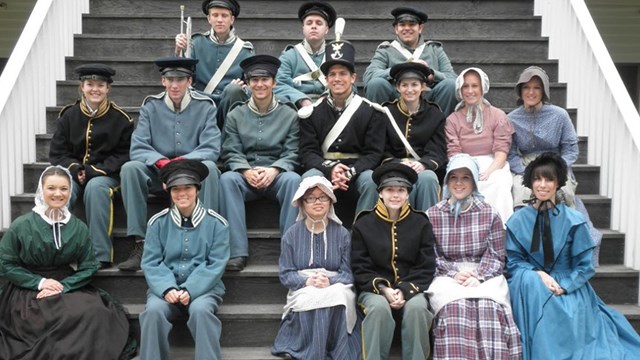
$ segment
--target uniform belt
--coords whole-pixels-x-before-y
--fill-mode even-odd
[[[361,156],[359,154],[353,153],[330,152],[329,152],[328,152],[324,154],[324,159],[329,160],[340,160],[353,159],[357,159]]]

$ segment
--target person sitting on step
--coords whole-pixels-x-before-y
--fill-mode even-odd
[[[195,89],[204,93],[215,101],[218,111],[216,115],[216,121],[219,129],[222,129],[227,113],[235,102],[247,100],[248,96],[245,91],[245,84],[242,78],[242,71],[239,65],[241,61],[254,54],[254,47],[250,42],[244,41],[237,36],[233,25],[240,12],[240,6],[236,0],[203,0],[202,9],[211,28],[208,32],[192,34],[191,40],[187,38],[187,34],[178,34],[175,38],[175,56],[183,55],[198,60],[200,65],[196,69],[193,85]]]
[[[188,314],[187,325],[195,341],[195,359],[220,359],[221,322],[215,314],[221,304],[225,289],[221,279],[229,256],[229,231],[227,221],[213,210],[205,208],[197,196],[203,180],[207,177],[209,170],[201,161],[189,159],[171,161],[159,172],[166,191],[170,194],[172,206],[151,217],[147,230],[142,261],[142,267],[148,287],[147,300],[144,311],[140,315],[141,340],[140,355],[141,360],[169,360],[169,333],[172,327],[171,322],[182,314]]]
[[[295,221],[297,211],[289,205],[300,182],[300,176],[294,171],[298,163],[298,152],[299,130],[297,114],[292,104],[278,102],[272,90],[276,84],[275,78],[280,61],[275,57],[267,55],[256,55],[242,61],[240,65],[244,71],[244,77],[252,92],[251,97],[247,102],[239,104],[228,113],[224,128],[224,141],[222,147],[222,157],[226,171],[220,178],[220,212],[229,221],[230,230],[231,257],[226,270],[241,271],[246,265],[249,252],[245,211],[245,201],[250,201],[265,197],[277,200],[280,205],[280,233],[284,234]]]
[[[132,271],[139,270],[147,219],[147,198],[149,193],[161,193],[163,189],[158,172],[170,162],[185,158],[202,160],[209,170],[209,175],[204,179],[199,195],[204,207],[217,211],[218,207],[218,182],[220,172],[216,163],[219,157],[221,136],[215,120],[216,108],[212,99],[190,89],[197,60],[172,56],[158,59],[154,61],[160,70],[165,91],[159,94],[146,97],[141,108],[137,126],[132,135],[130,155],[131,160],[123,165],[120,174],[122,181],[122,197],[127,216],[127,236],[137,239],[130,258],[118,265],[119,270]]]
[[[120,180],[119,175],[122,165],[129,160],[130,145],[134,124],[130,116],[108,98],[115,70],[103,64],[84,64],[75,68],[74,72],[79,75],[81,98],[74,104],[65,106],[61,111],[56,126],[56,130],[51,140],[49,152],[49,160],[52,165],[60,165],[68,169],[73,176],[74,184],[69,206],[70,212],[78,197],[82,196],[87,220],[91,234],[95,255],[103,268],[111,267],[113,260],[113,248],[110,236],[113,223],[113,197],[119,190]]]
[[[407,62],[413,62],[422,63],[434,72],[427,78],[427,84],[431,90],[425,94],[427,100],[435,102],[447,117],[455,109],[455,89],[454,82],[456,75],[449,59],[444,50],[441,42],[424,40],[422,36],[428,17],[426,13],[410,7],[399,7],[390,11],[394,17],[393,28],[397,38],[391,42],[385,41],[378,46],[364,74],[365,92],[365,97],[377,103],[382,103],[397,98],[398,94],[393,85],[393,79],[390,75],[390,69],[395,65]]]
[[[310,1],[302,4],[298,11],[298,17],[302,23],[303,41],[295,46],[288,45],[279,57],[281,64],[278,70],[277,79],[277,85],[274,91],[278,98],[295,104],[299,108],[309,105],[327,90],[327,82],[319,67],[326,60],[325,46],[325,39],[329,29],[333,26],[336,19],[336,12],[330,4],[323,1]]]

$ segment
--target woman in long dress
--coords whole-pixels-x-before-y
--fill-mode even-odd
[[[478,190],[478,164],[472,157],[466,154],[459,154],[450,159],[445,178],[444,199],[427,211],[435,235],[436,275],[427,292],[432,307],[436,314],[433,327],[434,345],[433,359],[521,359],[520,335],[511,313],[507,282],[502,273],[505,262],[505,233],[498,212],[484,201]]]
[[[0,242],[0,276],[8,280],[0,295],[0,360],[17,359],[100,359],[109,360],[130,358],[135,350],[135,343],[129,340],[129,326],[127,318],[121,307],[110,300],[108,294],[89,285],[93,275],[98,271],[100,263],[95,259],[87,226],[68,211],[67,206],[72,189],[71,176],[67,170],[58,166],[51,166],[44,171],[38,184],[33,211],[19,217],[11,225]]]
[[[279,265],[281,282],[289,291],[280,328],[272,348],[272,354],[286,358],[316,360],[333,359],[360,359],[360,342],[359,333],[356,327],[355,295],[350,264],[351,243],[349,234],[335,214],[333,205],[336,201],[331,184],[326,178],[319,176],[311,176],[303,180],[293,198],[292,206],[301,208],[296,222],[282,237]]]
[[[522,336],[524,359],[637,359],[640,354],[640,337],[621,314],[605,305],[588,282],[595,272],[592,260],[594,244],[589,234],[585,219],[580,213],[557,200],[557,191],[565,184],[568,170],[564,161],[556,152],[545,152],[528,164],[523,174],[523,183],[533,191],[534,198],[530,205],[516,212],[507,223],[507,267],[510,277],[509,286],[514,317]]]
[[[491,105],[484,97],[488,92],[490,87],[489,78],[480,68],[468,68],[461,72],[456,81],[456,95],[461,102],[456,106],[456,111],[448,116],[445,131],[447,139],[447,153],[449,158],[460,153],[465,153],[471,155],[478,161],[480,169],[478,187],[487,202],[497,210],[504,224],[513,212],[513,200],[511,192],[512,179],[507,158],[511,145],[513,128],[505,113],[501,110]]]

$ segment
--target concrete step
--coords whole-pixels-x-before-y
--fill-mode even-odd
[[[110,94],[110,99],[119,105],[128,107],[141,105],[144,98],[151,94],[156,94],[165,90],[158,81],[117,81],[113,83],[114,89]],[[515,107],[517,98],[515,91],[514,92],[515,83],[509,82],[492,82],[490,91],[486,96],[487,100],[496,107],[505,108]],[[74,80],[67,80],[63,81],[59,81],[57,87],[57,99],[58,105],[63,105],[74,103],[78,98],[78,82]],[[566,98],[566,87],[564,84],[554,83],[551,86],[551,92],[560,99]],[[360,79],[356,84],[360,94],[364,94],[363,90],[363,84]],[[557,106],[564,106],[566,102],[559,100]]]
[[[625,234],[614,230],[600,228],[599,230],[603,235],[599,256],[599,261],[601,265],[610,265],[623,264],[624,262]]]
[[[159,83],[160,75],[153,62],[156,58],[143,58],[137,59],[124,55],[117,57],[109,56],[99,57],[77,56],[66,59],[66,79],[71,80],[77,79],[77,75],[73,73],[73,69],[82,64],[90,62],[98,62],[107,64],[116,70],[115,81],[153,81]],[[454,70],[458,73],[469,67],[478,67],[487,73],[492,82],[515,82],[522,70],[531,65],[540,66],[546,70],[552,82],[557,80],[557,62],[550,60],[541,60],[534,63],[523,60],[494,61],[490,62],[467,60],[463,58],[450,58]],[[370,61],[370,57],[356,57],[356,72],[361,79]]]
[[[627,304],[638,305],[638,278],[639,272],[621,265],[602,265],[596,269],[596,275],[589,281],[599,297],[607,304]]]
[[[611,210],[611,199],[603,196],[590,194],[584,194],[579,196],[583,202],[589,214],[591,220],[596,228],[610,228]]]
[[[637,304],[627,305],[613,304],[609,304],[609,305],[623,314],[627,319],[636,331],[640,334],[640,308]]]
[[[260,347],[256,346],[249,347],[222,347],[221,352],[222,360],[269,360],[280,359],[279,357],[275,357],[271,355],[269,346]],[[173,360],[193,360],[195,355],[195,351],[193,346],[171,346],[170,351],[170,358]],[[136,356],[132,360],[139,360],[140,356]]]
[[[510,60],[521,59],[525,57],[533,63],[547,59],[548,47],[547,40],[540,37],[533,37],[515,40],[506,36],[499,37],[469,36],[463,38],[442,36],[436,39],[444,44],[443,48],[449,57],[454,58],[466,57],[475,61]],[[74,54],[95,54],[95,56],[109,56],[115,53],[128,54],[132,57],[142,56],[154,58],[173,54],[175,45],[174,38],[176,34],[166,34],[135,35],[123,34],[119,35],[103,34],[79,34],[74,36]],[[294,44],[300,41],[300,37],[297,33],[277,38],[262,36],[243,37],[244,40],[252,42],[257,53],[278,56],[286,45]],[[380,42],[388,39],[389,35],[385,35],[378,38],[374,38],[362,36],[349,36],[345,38],[353,43],[358,57],[371,58]]]
[[[456,16],[431,16],[427,24],[428,37],[437,39],[443,36],[452,37],[463,37],[468,34],[480,34],[501,37],[507,34],[513,39],[526,38],[540,35],[540,19],[533,16],[516,17],[512,16],[477,16],[460,15]],[[142,33],[174,35],[179,32],[179,19],[173,13],[168,13],[161,16],[152,16],[136,14],[127,14],[118,16],[96,15],[84,15],[83,20],[83,34],[104,34],[105,30],[111,34],[138,34]],[[258,36],[270,36],[274,38],[288,37],[297,30],[301,40],[302,36],[302,26],[297,17],[297,7],[294,13],[271,15],[266,16],[262,14],[247,14],[238,18],[234,23],[235,32],[243,39]],[[346,24],[344,35],[347,39],[353,36],[387,36],[391,39],[395,38],[390,19],[383,19],[377,16],[345,15]],[[202,33],[209,30],[210,26],[202,14],[192,14],[193,33]],[[331,29],[328,37],[333,38]]]
[[[529,16],[533,14],[533,1],[480,1],[442,0],[438,1],[424,0],[402,1],[402,6],[416,7],[425,11],[432,17],[463,14],[470,15],[491,15],[500,16],[504,15],[523,16]],[[133,2],[126,0],[91,0],[91,15],[123,15],[132,14],[157,15],[162,16],[175,13],[176,22],[177,26],[180,14],[179,4],[185,4],[185,14],[193,16],[202,16],[200,0],[184,0],[178,3],[172,0],[140,0]],[[377,16],[392,21],[391,10],[399,6],[397,1],[390,0],[378,1],[368,1],[366,6],[360,6],[360,2],[344,0],[334,0],[330,2],[341,17],[351,14]],[[299,4],[292,5],[290,0],[274,0],[268,2],[269,6],[265,9],[265,0],[242,0],[240,17],[259,14],[296,14]]]

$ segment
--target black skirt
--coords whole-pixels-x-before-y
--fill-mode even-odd
[[[134,355],[136,343],[130,336],[128,319],[121,306],[111,299],[107,293],[90,285],[77,290],[36,300],[37,291],[27,289],[8,283],[0,296],[0,360],[14,360],[21,359],[38,360],[87,359],[106,360],[129,359]]]

